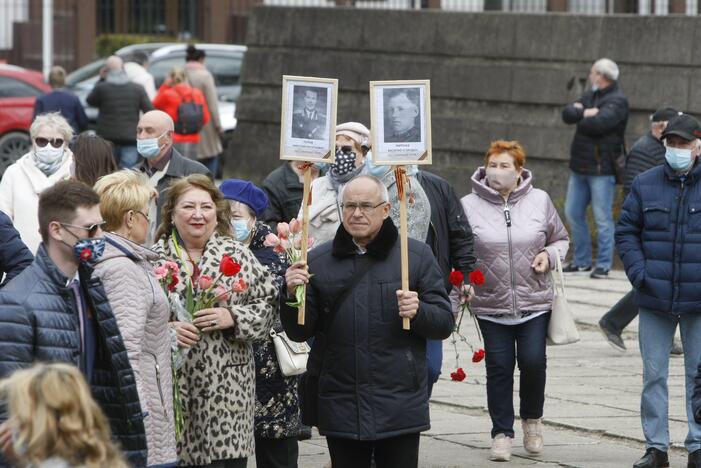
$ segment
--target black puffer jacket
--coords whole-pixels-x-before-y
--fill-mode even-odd
[[[282,166],[280,166],[271,172],[263,182],[262,188],[264,189],[269,199],[268,207],[262,217],[262,221],[269,225],[275,231],[278,222],[288,222],[293,218],[297,217],[300,208],[303,195],[303,184],[299,181],[299,177],[291,167],[289,162],[285,162]]]
[[[629,110],[627,99],[616,82],[604,89],[594,92],[590,90],[586,91],[579,100],[566,106],[562,113],[563,121],[567,124],[577,124],[576,131],[571,146],[570,168],[573,172],[584,175],[614,175],[614,160],[625,151],[624,135],[627,123]],[[583,118],[584,109],[597,107],[599,111],[596,116]],[[579,109],[573,105],[577,102],[583,104],[583,109]]]
[[[651,132],[648,132],[635,142],[630,151],[627,157],[623,182],[623,188],[627,193],[630,189],[634,178],[643,172],[651,168],[665,163],[665,148],[662,142],[653,136]]]
[[[452,186],[444,179],[434,174],[422,170],[417,173],[417,179],[427,195],[431,208],[431,221],[426,242],[431,248],[437,260],[444,278],[445,285],[448,292],[452,287],[449,280],[450,269],[461,271],[466,278],[473,269],[476,261],[473,248],[473,234],[459,200]]]
[[[34,257],[22,240],[19,233],[14,227],[11,219],[4,213],[0,211],[0,281],[5,273],[4,283],[8,282],[28,266],[32,263]]]
[[[38,249],[35,261],[0,291],[0,377],[6,377],[14,370],[27,367],[36,361],[53,362],[58,361],[79,365],[81,339],[79,319],[73,293],[66,285],[68,280],[48,256],[42,243]],[[83,290],[87,292],[87,300],[98,324],[97,346],[92,379],[89,383],[94,397],[109,420],[113,436],[120,445],[130,464],[137,467],[146,466],[147,448],[142,414],[133,373],[122,338],[102,285],[98,278],[90,278],[91,270],[81,265],[80,277]]]
[[[419,311],[412,321],[410,331],[403,331],[396,293],[401,287],[400,248],[397,230],[391,220],[387,218],[377,236],[367,247],[367,254],[360,255],[351,237],[341,224],[334,240],[313,249],[309,254],[308,262],[312,278],[307,290],[305,326],[297,325],[297,310],[283,303],[281,317],[285,330],[293,340],[303,341],[315,336],[314,352],[320,360],[308,364],[308,372],[319,373],[318,427],[321,433],[328,436],[358,440],[377,440],[426,430],[430,427],[428,401],[426,359],[426,339],[442,340],[451,334],[454,323],[442,275],[429,247],[424,243],[409,239],[410,290],[418,292],[420,302]],[[368,271],[344,300],[328,328],[328,336],[324,336],[324,322],[335,297],[348,286],[350,279],[363,262],[372,262]]]

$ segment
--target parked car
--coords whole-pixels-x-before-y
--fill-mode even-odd
[[[227,133],[232,133],[236,125],[235,112],[235,103],[241,93],[240,80],[241,65],[246,50],[246,46],[221,44],[196,44],[196,47],[205,50],[206,54],[205,64],[212,73],[216,82],[219,98],[219,112],[223,130]],[[180,66],[184,67],[187,44],[182,43],[136,44],[118,50],[115,54],[128,59],[129,55],[136,50],[142,50],[150,54],[148,70],[154,77],[157,88],[162,84],[170,70],[175,66]],[[92,123],[96,122],[98,110],[86,104],[86,98],[99,78],[99,72],[106,60],[101,59],[84,66],[69,74],[66,79],[67,88],[74,92],[81,100],[85,108],[87,116]]]
[[[44,82],[43,77],[40,72],[12,65],[0,64],[0,178],[7,167],[13,163],[20,157],[29,151],[31,144],[29,130],[32,120],[35,101],[37,97],[51,91],[50,86]]]

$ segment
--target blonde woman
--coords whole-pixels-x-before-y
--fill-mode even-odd
[[[169,308],[166,296],[152,272],[154,262],[159,259],[156,253],[144,247],[149,227],[148,205],[155,192],[141,174],[130,170],[124,170],[102,177],[95,185],[95,190],[100,196],[100,210],[103,218],[106,244],[104,253],[98,260],[93,274],[101,279],[119,327],[135,377],[141,407],[146,416],[144,420],[147,441],[149,466],[175,464],[176,460],[174,418],[173,414],[170,342],[168,326]]]
[[[1,389],[8,406],[9,420],[12,434],[11,447],[19,466],[29,466],[35,468],[65,468],[74,467],[97,468],[101,467],[126,468],[127,464],[110,439],[110,431],[105,416],[92,398],[91,393],[80,371],[72,365],[63,363],[37,364],[27,369],[17,371],[1,383]],[[9,442],[2,439],[3,447]]]

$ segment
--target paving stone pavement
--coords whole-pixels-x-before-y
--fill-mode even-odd
[[[600,334],[597,323],[602,314],[629,290],[629,285],[622,271],[612,271],[608,280],[592,280],[586,272],[566,275],[566,292],[580,329],[581,342],[571,345],[548,348],[548,367],[544,416],[545,432],[545,449],[540,457],[529,456],[522,448],[520,424],[517,419],[512,462],[500,464],[488,461],[490,422],[486,406],[485,373],[484,363],[473,364],[467,346],[459,343],[460,363],[469,376],[462,382],[452,382],[448,374],[456,368],[455,352],[450,339],[444,342],[443,376],[435,386],[431,402],[432,428],[422,434],[420,450],[420,467],[428,468],[526,466],[600,468],[629,467],[644,453],[644,442],[639,416],[640,394],[642,383],[642,363],[637,342],[637,320],[623,333],[628,352],[622,354],[610,347]],[[670,404],[670,435],[673,446],[670,451],[671,467],[686,467],[686,452],[683,447],[687,427],[684,406],[684,377],[683,358],[671,358],[669,382]],[[321,468],[329,459],[324,439],[316,434],[311,440],[300,443],[299,468]],[[478,344],[478,339],[471,321],[466,321],[462,328],[471,343]],[[514,407],[518,409],[518,378],[515,378]]]

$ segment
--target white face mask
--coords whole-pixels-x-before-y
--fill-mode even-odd
[[[486,168],[486,179],[490,187],[499,192],[507,190],[512,190],[516,187],[519,176],[518,172],[514,170],[497,168],[495,167]]]
[[[36,147],[35,152],[37,159],[46,164],[51,164],[61,159],[64,153],[64,147],[55,148],[48,144],[43,147]]]

